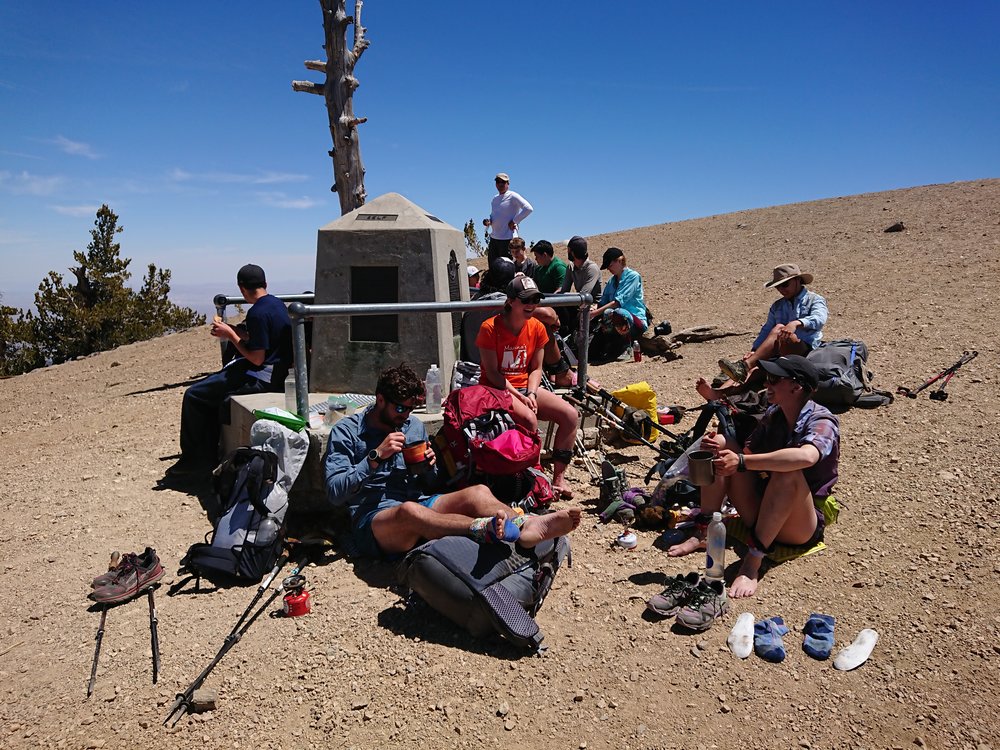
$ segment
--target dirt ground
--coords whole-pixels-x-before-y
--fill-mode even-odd
[[[186,718],[173,730],[160,726],[174,696],[208,663],[253,596],[250,588],[166,594],[180,556],[209,528],[197,497],[155,487],[176,451],[183,384],[218,367],[218,349],[205,327],[0,381],[0,504],[0,748],[343,748],[395,747],[698,748],[986,748],[998,746],[1000,635],[997,466],[1000,458],[995,286],[1000,274],[1000,180],[987,180],[840,198],[648,227],[590,239],[592,254],[618,244],[642,275],[652,311],[678,329],[703,323],[755,332],[775,294],[761,287],[779,261],[799,262],[831,305],[826,338],[859,337],[868,343],[877,387],[915,386],[974,348],[981,354],[951,381],[946,402],[900,398],[892,406],[842,415],[841,521],[828,530],[826,551],[772,568],[755,599],[735,601],[727,617],[704,634],[688,635],[644,616],[644,603],[669,575],[690,571],[704,559],[671,559],[653,546],[654,532],[642,532],[634,552],[611,546],[621,527],[597,523],[595,494],[582,467],[569,470],[586,517],[572,537],[574,567],[563,569],[539,617],[549,649],[543,658],[523,658],[504,644],[476,642],[437,617],[403,608],[385,565],[350,562],[332,552],[307,572],[315,611],[297,620],[261,617],[207,680],[219,693],[218,710]],[[88,582],[104,568],[111,549],[140,551],[153,544],[169,570],[157,595],[163,665],[158,685],[152,685],[146,603],[141,600],[110,610],[95,696],[84,698],[99,615],[87,607]],[[694,378],[715,375],[717,358],[747,351],[753,335],[682,346],[680,360],[616,363],[591,370],[606,387],[647,379],[664,402],[695,406]],[[868,626],[882,636],[870,661],[847,674],[802,653],[800,628],[812,610],[835,615],[838,649]],[[729,629],[744,610],[761,617],[781,614],[790,627],[784,663],[735,659],[724,646]],[[653,456],[647,448],[628,448],[619,454],[632,485],[640,485]],[[888,234],[882,230],[898,220],[907,230]]]

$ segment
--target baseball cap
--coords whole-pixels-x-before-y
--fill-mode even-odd
[[[495,177],[495,181],[497,180],[505,182],[510,182],[509,174],[503,172],[499,172]]]
[[[819,373],[814,364],[801,355],[788,355],[769,360],[762,360],[757,364],[768,373],[782,377],[789,378],[811,391],[815,391],[819,383]]]
[[[586,259],[588,256],[588,245],[585,238],[578,236],[573,236],[567,243],[568,249],[571,255],[579,259]]]
[[[477,275],[481,273],[480,269],[470,265],[467,268],[467,273],[470,278]]]
[[[253,264],[246,264],[238,271],[237,278],[237,282],[239,286],[250,289],[258,288],[266,286],[266,279],[264,271],[260,266]]]
[[[508,284],[506,292],[508,298],[516,297],[524,301],[540,298],[543,295],[532,278],[524,276],[517,276]]]
[[[604,252],[602,261],[601,270],[605,270],[609,267],[610,263],[619,258],[624,256],[624,252],[620,249],[616,247],[610,247]]]

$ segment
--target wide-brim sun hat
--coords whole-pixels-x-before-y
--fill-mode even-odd
[[[814,278],[812,274],[802,272],[796,264],[788,263],[776,266],[773,270],[773,276],[772,280],[764,285],[764,288],[773,288],[789,280],[796,278],[800,278],[805,285],[811,284]]]

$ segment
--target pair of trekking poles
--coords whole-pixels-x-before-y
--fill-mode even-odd
[[[910,389],[903,386],[898,386],[896,393],[915,400],[919,393],[938,381],[942,381],[938,388],[929,394],[930,400],[945,401],[948,397],[945,388],[960,368],[972,360],[978,355],[978,351],[964,351],[962,357],[953,364],[929,379],[915,389]]]
[[[154,590],[157,584],[155,584],[146,589],[149,612],[149,619],[152,659],[152,683],[157,684],[160,666],[160,658],[158,634],[158,621],[154,598]],[[101,605],[101,614],[98,628],[95,638],[95,649],[90,677],[87,689],[87,698],[91,697],[95,687],[98,665],[106,623],[109,608],[123,602],[119,602],[112,604],[105,603]],[[108,570],[112,571],[117,567],[120,559],[120,552],[114,551],[110,558]]]

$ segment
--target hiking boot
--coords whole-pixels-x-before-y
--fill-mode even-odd
[[[676,613],[676,621],[685,627],[697,631],[703,631],[708,629],[714,622],[728,611],[728,598],[725,591],[724,583],[720,580],[710,581],[702,580],[692,594],[689,602]]]
[[[110,604],[122,602],[149,588],[163,577],[164,570],[154,549],[148,546],[140,556],[133,553],[126,554],[121,560],[117,568],[105,575],[111,576],[95,587],[88,597],[97,603]],[[106,576],[100,576],[93,583],[97,583]]]
[[[735,382],[740,384],[744,383],[748,375],[748,368],[745,361],[741,360],[732,360],[723,358],[717,362],[722,372]]]
[[[720,372],[718,375],[711,380],[710,385],[713,390],[717,390],[723,387],[731,379],[724,373]]]
[[[675,615],[681,607],[687,604],[701,579],[697,572],[692,571],[685,576],[679,574],[669,579],[667,585],[661,593],[650,598],[646,603],[647,610],[663,617],[669,617]]]
[[[182,457],[174,464],[166,469],[165,476],[174,478],[186,477],[207,476],[213,468],[196,460]]]

